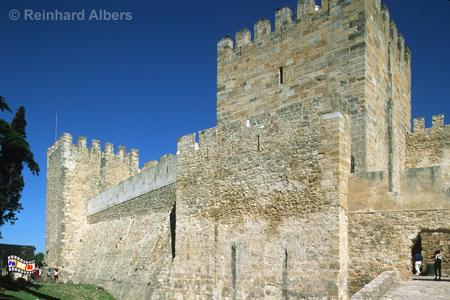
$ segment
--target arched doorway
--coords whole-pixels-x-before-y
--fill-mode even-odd
[[[433,257],[436,250],[440,250],[444,257],[450,258],[450,229],[422,229],[417,235],[415,239],[411,248],[411,258],[414,258],[414,255],[418,252],[422,253],[423,258],[422,269],[422,274],[429,276],[434,276],[434,264]],[[444,277],[450,277],[450,263],[445,263],[447,264],[443,264],[442,273]],[[411,261],[412,271],[415,275],[414,264],[414,259],[412,259]]]

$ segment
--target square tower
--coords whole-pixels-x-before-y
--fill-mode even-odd
[[[410,51],[405,46],[403,37],[399,34],[395,25],[390,19],[387,9],[381,5],[380,0],[322,0],[322,7],[318,7],[313,0],[298,0],[297,16],[294,20],[292,9],[287,7],[277,10],[274,29],[268,20],[260,20],[255,24],[253,37],[247,28],[237,33],[234,42],[229,36],[218,42],[217,125],[237,120],[245,120],[262,113],[270,113],[296,102],[302,103],[313,100],[320,100],[322,113],[341,112],[350,115],[352,123],[352,172],[386,171],[389,175],[389,189],[393,192],[399,191],[398,174],[404,166],[404,136],[410,129],[410,86],[411,82]]]

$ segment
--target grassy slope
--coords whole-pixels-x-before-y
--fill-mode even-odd
[[[91,285],[62,284],[60,283],[44,283],[18,291],[7,290],[1,294],[14,297],[13,299],[31,300],[42,299],[53,300],[57,299],[66,300],[114,300],[114,298],[105,291]]]

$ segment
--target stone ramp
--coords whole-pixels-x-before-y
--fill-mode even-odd
[[[434,281],[432,277],[427,277],[422,279],[403,282],[396,288],[385,294],[381,299],[384,300],[421,300],[425,299],[442,300],[450,300],[450,278],[444,278],[440,281]]]

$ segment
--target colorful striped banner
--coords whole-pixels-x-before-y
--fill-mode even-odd
[[[9,256],[8,257],[8,268],[10,272],[16,272],[24,274],[30,274],[34,272],[35,268],[35,261],[27,261],[17,256],[13,255]]]

